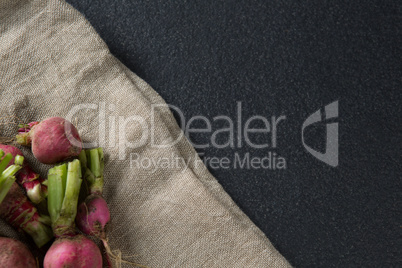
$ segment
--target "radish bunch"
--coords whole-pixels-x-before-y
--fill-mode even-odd
[[[80,188],[82,183],[80,161],[76,159],[69,163],[60,165],[50,169],[48,175],[48,208],[52,223],[53,230],[56,240],[49,249],[46,254],[44,261],[44,268],[61,268],[65,267],[88,268],[95,268],[102,267],[102,256],[100,251],[96,244],[91,240],[82,235],[77,234],[74,224],[77,212],[78,199]]]
[[[15,195],[13,192],[19,192],[16,190],[15,178],[15,174],[21,167],[24,158],[20,156],[15,157],[14,161],[14,165],[10,165],[11,161],[14,157],[9,153],[5,154],[3,150],[0,149],[0,158],[4,157],[0,162],[0,211],[3,211],[1,215],[12,221],[16,221],[15,216],[22,215],[15,212],[11,212],[15,206],[14,207],[11,201]],[[0,237],[0,261],[1,267],[26,268],[36,268],[36,261],[29,249],[22,243],[14,239],[10,238]],[[23,197],[19,196],[21,198],[14,200],[25,204]],[[20,207],[16,210],[25,213],[28,211]],[[9,194],[10,189],[11,193]]]
[[[79,204],[76,222],[78,227],[84,234],[97,236],[98,238],[105,239],[105,230],[106,226],[110,220],[110,213],[106,201],[102,198],[104,178],[103,179],[104,159],[102,147],[94,149],[82,151],[80,155],[80,159],[85,169],[83,173],[89,189],[89,194],[83,203]]]
[[[31,236],[37,246],[41,247],[51,240],[53,236],[50,227],[47,225],[51,223],[47,216],[39,214],[37,209],[26,197],[23,191],[15,181],[16,180],[15,175],[22,167],[24,157],[18,155],[14,157],[13,156],[10,152],[4,155],[4,151],[0,149],[0,157],[3,157],[0,163],[0,218],[3,219],[16,229],[24,232]],[[9,166],[9,164],[13,158],[15,159],[15,164]]]
[[[16,175],[16,180],[19,185],[25,189],[27,196],[32,203],[38,204],[44,201],[47,196],[47,189],[46,180],[32,170],[32,168],[25,162],[21,169]],[[19,156],[23,157],[21,150],[14,146],[8,145],[0,144],[0,149],[6,153],[10,153],[13,157],[11,161],[8,165],[11,165],[11,162],[14,161],[15,157]]]
[[[28,196],[37,203],[41,203],[47,198],[46,206],[49,213],[52,229],[56,239],[47,252],[43,263],[44,267],[102,267],[102,257],[99,249],[93,241],[78,233],[75,228],[75,222],[82,179],[81,164],[79,160],[75,159],[68,163],[60,164],[49,169],[47,181],[43,179],[26,166],[19,174],[18,181],[25,189]],[[18,144],[31,147],[32,152],[36,159],[45,164],[55,164],[79,157],[82,150],[82,142],[77,130],[70,122],[60,117],[52,117],[39,122],[35,121],[27,124],[20,125],[16,140]],[[100,195],[103,185],[103,174],[101,183],[98,179],[99,175],[99,169],[94,171],[95,176],[91,176],[99,183],[95,183],[99,187],[93,187]],[[22,155],[21,151],[17,148],[11,146],[3,148],[10,152],[13,156]],[[86,158],[81,158],[85,160],[83,164],[84,175],[87,181],[91,170],[86,168]],[[102,156],[102,173],[103,171],[103,154]],[[102,199],[106,208],[106,202]],[[91,161],[92,165],[96,162]]]
[[[110,212],[106,202],[102,196],[104,180],[103,174],[104,166],[104,156],[102,148],[82,150],[82,142],[77,130],[70,122],[60,117],[51,117],[40,122],[36,121],[20,125],[16,140],[18,144],[31,147],[33,155],[43,164],[58,164],[48,170],[47,179],[42,178],[30,168],[28,164],[23,164],[23,154],[16,146],[0,144],[0,158],[4,158],[0,163],[0,216],[7,221],[18,230],[23,230],[31,236],[38,247],[43,246],[55,238],[47,252],[43,261],[44,268],[74,267],[79,268],[102,268],[102,254],[97,245],[84,235],[95,236],[102,241],[107,253],[107,266],[112,267],[110,257],[114,258],[118,262],[123,262],[120,257],[113,255],[106,241],[106,228],[110,220]],[[6,267],[34,267],[30,253],[26,253],[27,260],[19,266],[10,262],[17,260],[24,250],[12,256],[1,247],[3,241],[0,237],[0,267],[4,267],[3,260],[11,260]],[[87,197],[83,203],[77,204],[83,180],[88,187]],[[46,211],[47,215],[40,215],[34,204]],[[21,242],[13,241],[10,246]],[[76,226],[82,233],[78,233]],[[13,160],[15,164],[11,165]]]

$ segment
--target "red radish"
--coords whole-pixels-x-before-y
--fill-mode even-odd
[[[76,220],[78,228],[84,233],[88,235],[94,235],[102,239],[106,239],[105,230],[106,226],[110,220],[110,215],[108,207],[106,201],[101,197],[103,196],[93,194],[87,197],[85,201],[78,207],[77,219]]]
[[[60,117],[52,117],[39,122],[34,122],[24,125],[20,125],[19,133],[16,137],[17,143],[28,146],[31,145],[33,154],[41,163],[48,164],[53,164],[64,161],[72,157],[78,156],[82,149],[82,143],[78,131],[75,126],[65,119]]]
[[[13,156],[8,152],[0,162],[0,218],[2,218],[16,229],[24,231],[31,236],[38,247],[41,247],[51,240],[53,236],[50,228],[46,225],[50,220],[45,216],[40,216],[37,210],[32,203],[28,201],[20,187],[16,184],[14,175],[21,167],[24,158],[20,156],[15,156],[15,165],[12,165],[5,169]],[[2,149],[0,151],[1,158],[4,153]]]
[[[95,148],[97,149],[85,150],[80,154],[81,165],[89,167],[85,168],[84,175],[85,181],[87,182],[90,194],[79,206],[76,220],[77,226],[82,232],[88,235],[95,235],[105,241],[105,230],[106,226],[110,220],[110,213],[106,201],[102,198],[103,188],[103,181],[104,157],[102,148]]]
[[[22,169],[15,175],[17,179],[17,183],[25,189],[27,195],[31,202],[35,204],[39,204],[41,202],[46,198],[47,194],[47,188],[45,180],[32,170],[27,163],[24,163]],[[24,156],[21,150],[14,146],[10,145],[6,145],[0,144],[0,149],[6,153],[10,153],[13,157],[9,165],[12,163],[17,155]]]
[[[85,181],[88,186],[90,195],[86,198],[84,202],[79,205],[76,220],[77,226],[84,234],[96,236],[102,241],[106,251],[106,259],[108,267],[112,267],[112,258],[115,262],[117,267],[120,267],[122,262],[130,264],[139,267],[147,268],[146,266],[123,260],[122,260],[120,251],[118,250],[112,251],[107,243],[106,234],[106,227],[110,220],[110,213],[106,201],[102,198],[104,179],[103,175],[104,165],[104,156],[102,148],[96,148],[94,149],[82,150],[79,157]]]
[[[12,159],[11,160],[7,166],[9,166],[13,164],[17,155],[23,156],[23,154],[20,149],[14,146],[10,145],[8,145],[0,144],[0,149],[4,151],[5,154],[10,153],[12,155]]]
[[[34,257],[27,247],[21,242],[17,240],[10,238],[0,237],[0,261],[1,267],[24,268],[36,268],[37,266],[36,261]]]
[[[57,239],[52,245],[47,252],[44,261],[44,268],[60,268],[64,267],[85,268],[98,268],[102,267],[102,256],[100,251],[96,244],[91,240],[82,235],[77,235],[74,224],[75,219],[77,212],[78,197],[82,181],[81,178],[81,169],[79,160],[74,160],[68,164],[63,164],[50,169],[48,173],[48,208],[52,223],[54,233]]]
[[[76,219],[77,227],[85,234],[97,237],[101,239],[106,250],[107,255],[105,255],[108,267],[112,267],[112,263],[111,258],[115,259],[117,264],[121,262],[120,254],[115,254],[111,251],[106,238],[106,226],[110,220],[110,213],[106,201],[102,198],[103,186],[103,181],[104,157],[102,148],[95,148],[97,149],[82,150],[79,156],[85,180],[88,186],[90,195],[86,198],[84,202],[79,205]]]
[[[83,268],[102,268],[102,257],[99,249],[93,241],[89,239],[82,235],[75,235],[77,236],[60,238],[55,241],[49,249],[45,256],[44,263],[44,268],[62,268],[66,267]]]

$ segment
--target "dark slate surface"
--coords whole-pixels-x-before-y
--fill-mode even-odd
[[[244,143],[239,149],[236,140],[234,148],[198,148],[203,157],[227,157],[233,160],[236,153],[241,156],[262,157],[274,152],[286,159],[286,170],[246,168],[209,168],[232,198],[292,264],[298,267],[401,267],[402,238],[401,233],[401,92],[401,4],[396,1],[197,1],[111,1],[67,0],[85,15],[118,58],[153,87],[168,103],[177,106],[188,119],[199,114],[212,121],[211,132],[227,127],[223,120],[212,122],[213,117],[226,114],[236,122],[236,104],[241,101],[243,122],[255,114],[267,117],[285,115],[287,119],[278,124],[276,148],[255,149]],[[301,125],[310,114],[339,99],[339,167],[332,167],[316,159],[304,149],[301,140]],[[306,130],[306,143],[318,150],[324,151],[326,130],[323,122]],[[189,137],[197,144],[210,143],[212,133],[194,133]],[[250,140],[256,143],[271,142],[269,133],[250,134]],[[229,135],[218,134],[221,145],[227,141]],[[261,127],[261,121],[255,121],[250,127]],[[205,127],[199,120],[193,126]]]

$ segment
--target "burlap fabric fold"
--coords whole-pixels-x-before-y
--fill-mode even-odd
[[[112,220],[108,236],[111,247],[121,250],[126,259],[151,267],[289,267],[288,263],[278,252],[264,235],[235,204],[205,167],[182,132],[162,98],[147,84],[118,61],[83,16],[64,1],[0,0],[0,84],[1,136],[13,136],[17,128],[15,123],[28,122],[52,116],[62,116],[72,121],[77,127],[87,146],[103,146],[106,156],[104,195],[110,206]],[[50,166],[41,165],[24,149],[27,154],[27,161],[44,176]],[[0,235],[24,237],[0,222]],[[131,267],[123,262],[122,267]]]

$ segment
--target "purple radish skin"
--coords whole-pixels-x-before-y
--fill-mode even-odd
[[[61,162],[73,157],[78,156],[82,149],[82,142],[78,132],[74,125],[65,119],[60,117],[51,117],[39,122],[34,122],[24,125],[20,128],[19,133],[16,137],[17,143],[28,146],[31,145],[32,151],[34,155],[41,163],[48,164],[53,164]]]
[[[84,178],[88,186],[90,194],[83,203],[79,205],[76,221],[77,226],[84,234],[97,236],[102,239],[105,239],[105,228],[110,220],[110,213],[106,202],[102,196],[103,188],[103,180],[104,157],[102,148],[94,148],[96,149],[83,150],[79,156],[84,174]]]
[[[114,254],[107,243],[106,234],[106,227],[110,219],[110,213],[106,201],[102,198],[103,186],[103,179],[104,157],[102,148],[94,148],[96,149],[82,150],[79,156],[81,163],[84,178],[88,186],[90,195],[86,198],[84,202],[79,205],[76,221],[77,227],[85,234],[95,236],[101,239],[106,251],[105,257],[108,267],[113,267],[111,257],[116,261],[117,266],[119,266],[122,260],[121,259],[120,254]]]
[[[62,268],[66,267],[83,268],[98,268],[102,267],[102,257],[99,249],[97,245],[91,240],[82,235],[77,235],[72,237],[66,237],[57,239],[52,245],[47,252],[44,261],[44,268]]]
[[[89,235],[93,235],[101,238],[105,238],[105,230],[106,226],[110,220],[110,213],[106,202],[100,195],[93,194],[88,196],[84,202],[79,205],[76,219],[77,227],[84,233]]]
[[[37,266],[36,260],[25,244],[17,240],[10,238],[0,237],[0,261],[1,267],[24,268],[36,268]]]

